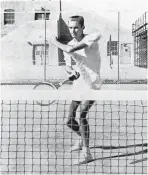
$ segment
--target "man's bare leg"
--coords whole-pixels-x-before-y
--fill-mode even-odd
[[[70,151],[74,151],[82,149],[83,143],[82,139],[81,138],[80,127],[77,121],[75,120],[76,116],[76,112],[78,107],[81,103],[81,101],[72,101],[71,106],[70,104],[68,119],[66,123],[69,128],[73,130],[73,131],[77,133],[78,137],[78,138],[74,146],[71,147]]]
[[[79,128],[80,130],[79,126],[80,127],[78,123],[75,119],[76,115],[76,111],[81,102],[82,101],[72,101],[71,106],[70,104],[68,119],[66,123],[66,125],[80,136],[81,136],[80,132]]]
[[[83,108],[81,112],[80,119],[80,131],[83,144],[82,151],[79,158],[74,161],[74,164],[82,164],[87,163],[93,159],[91,153],[90,154],[89,143],[89,126],[88,122],[86,118],[87,115],[89,110],[94,103],[94,101],[86,101]]]
[[[90,134],[88,121],[87,121],[86,117],[89,111],[89,110],[94,103],[94,101],[86,101],[80,115],[80,131],[83,143],[84,148],[88,150],[89,150],[89,134]]]

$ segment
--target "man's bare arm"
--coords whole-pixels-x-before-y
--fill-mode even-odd
[[[76,46],[72,47],[74,46],[70,46],[66,44],[61,43],[61,42],[56,39],[55,39],[54,43],[52,40],[52,44],[53,44],[62,50],[68,53],[71,53],[75,51],[80,50],[86,47],[88,46],[84,43],[80,43]]]
[[[69,74],[71,74],[74,70],[72,66],[66,65],[65,71]]]
[[[78,43],[77,46],[70,46],[66,44],[64,44],[59,41],[58,40],[55,36],[55,38],[52,38],[51,43],[53,44],[62,50],[68,53],[71,53],[85,48],[88,47],[87,42],[88,38],[91,42],[92,39],[92,41],[96,41],[100,39],[101,38],[101,34],[98,32],[96,33],[91,34],[85,37],[87,38],[83,40]]]

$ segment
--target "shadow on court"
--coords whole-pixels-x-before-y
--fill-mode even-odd
[[[107,159],[110,158],[108,159],[115,158],[119,157],[117,158],[121,157],[125,157],[129,156],[142,154],[147,153],[147,149],[145,149],[145,150],[133,153],[124,154],[112,156],[103,157],[94,159],[88,162],[88,163],[99,160]],[[148,159],[146,158],[142,159],[141,160],[130,163],[131,164],[139,163],[140,162],[145,161]]]
[[[90,147],[90,149],[96,148],[100,148],[106,150],[118,149],[125,148],[138,147],[147,147],[148,145],[147,143],[145,143],[143,144],[130,145],[122,146],[100,146]]]
[[[88,162],[89,163],[93,162],[94,161],[108,159],[123,157],[132,156],[143,154],[147,154],[147,149],[144,150],[132,153],[128,153],[117,155],[112,156],[108,156],[104,157],[96,158]],[[146,143],[142,144],[133,145],[121,146],[100,146],[90,147],[90,149],[95,148],[100,148],[106,150],[119,149],[124,148],[139,147],[147,147],[148,144]],[[146,158],[144,158],[130,163],[131,164],[133,164],[145,161],[148,159]]]
[[[130,163],[130,164],[134,164],[139,163],[145,161],[147,161],[148,159],[148,158],[142,158],[144,159],[140,159]]]

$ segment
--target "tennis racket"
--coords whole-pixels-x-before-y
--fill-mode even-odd
[[[72,81],[69,79],[68,79],[64,80],[65,81],[59,83],[56,85],[52,84],[54,83],[47,82],[43,82],[39,83],[36,85],[35,86],[33,89],[37,91],[44,90],[49,90],[47,91],[54,90],[70,90],[72,86]],[[47,106],[52,104],[58,100],[39,100],[35,102],[37,103],[37,104],[41,106]]]

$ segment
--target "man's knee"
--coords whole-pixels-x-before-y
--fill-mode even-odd
[[[88,112],[89,111],[82,111],[80,115],[80,120],[81,120],[85,119]]]
[[[73,124],[73,120],[74,119],[70,118],[66,121],[66,125],[71,128],[71,127]]]
[[[83,110],[80,115],[80,120],[79,118],[80,123],[82,123],[85,124],[83,123],[87,124],[88,123],[86,118],[88,111],[85,111]]]
[[[81,118],[86,118],[86,116],[88,113],[91,107],[94,103],[94,101],[86,101],[80,115]]]

